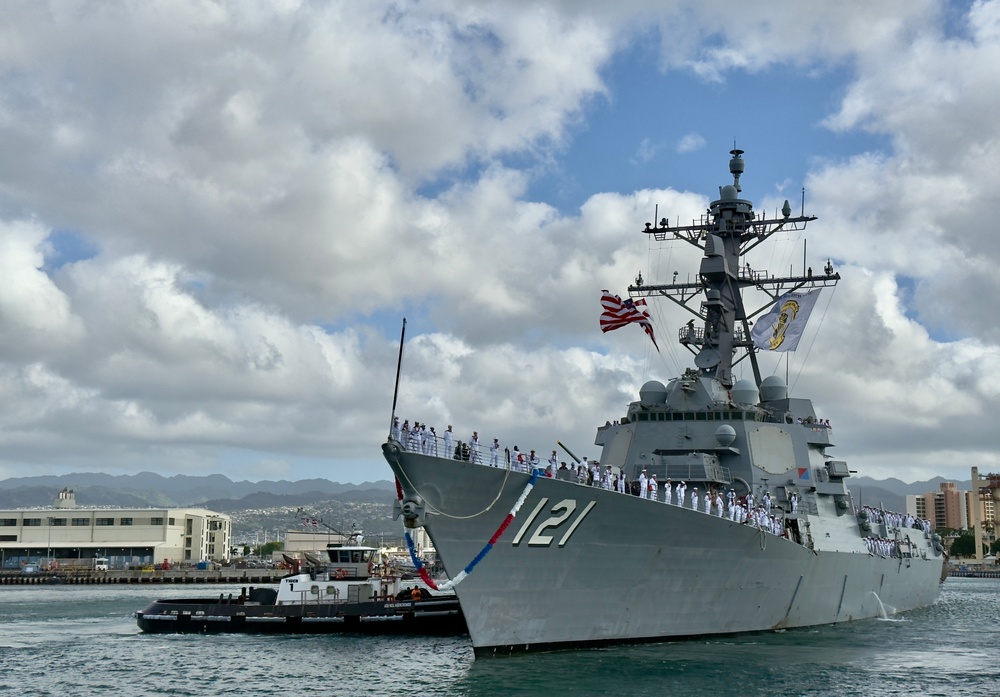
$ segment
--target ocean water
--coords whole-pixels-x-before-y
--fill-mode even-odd
[[[762,633],[709,640],[641,645],[475,660],[468,637],[440,638],[410,637],[201,635],[146,635],[139,632],[131,614],[155,598],[203,596],[240,591],[235,587],[0,587],[0,695],[248,695],[588,695],[837,696],[1000,695],[1000,649],[996,638],[1000,622],[1000,579],[948,579],[936,606],[884,618],[821,628]]]

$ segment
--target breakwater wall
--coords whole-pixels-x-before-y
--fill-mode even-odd
[[[969,569],[956,569],[954,570],[949,570],[949,576],[952,577],[977,578],[995,578],[1000,579],[1000,569],[985,569],[981,570]]]
[[[253,569],[185,570],[151,571],[131,570],[46,572],[31,574],[25,574],[18,572],[0,572],[0,585],[32,585],[55,584],[90,585],[131,584],[189,584],[194,585],[217,584],[277,584],[287,572],[282,570]]]

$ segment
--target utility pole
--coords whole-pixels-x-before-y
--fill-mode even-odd
[[[48,539],[47,544],[46,567],[51,567],[52,558],[51,553],[51,532],[53,520],[53,516],[47,516],[47,531]]]
[[[981,490],[984,488],[989,488],[989,483],[983,483],[979,476],[978,467],[973,466],[971,469],[971,482],[973,505],[973,520],[976,561],[977,565],[983,565],[983,556],[982,551],[983,543],[982,508],[982,497]]]

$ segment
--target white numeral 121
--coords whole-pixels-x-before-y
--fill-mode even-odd
[[[546,546],[551,544],[554,536],[543,534],[546,530],[557,527],[567,520],[577,508],[577,500],[565,499],[552,506],[550,510],[551,515],[540,523],[538,525],[528,540],[528,546]],[[548,497],[543,497],[522,525],[512,542],[513,547],[518,545],[548,501]],[[586,505],[567,530],[558,543],[558,547],[563,547],[578,526],[595,505],[597,501],[591,501]]]

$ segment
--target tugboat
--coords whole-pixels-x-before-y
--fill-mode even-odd
[[[815,216],[793,216],[789,202],[772,218],[755,213],[751,201],[741,198],[742,150],[732,150],[730,164],[732,183],[722,186],[706,215],[688,225],[648,222],[642,232],[658,241],[679,240],[704,252],[695,281],[649,286],[638,277],[626,301],[604,292],[602,324],[606,331],[635,321],[653,338],[650,315],[640,309],[649,297],[669,298],[694,318],[679,329],[678,340],[693,355],[693,366],[666,383],[650,379],[627,409],[597,429],[595,444],[602,447],[595,483],[608,471],[646,485],[636,495],[522,468],[484,466],[482,454],[461,457],[416,451],[392,432],[381,450],[397,478],[397,510],[407,528],[425,527],[451,580],[441,586],[457,593],[477,656],[632,642],[646,642],[812,626],[879,617],[886,606],[902,611],[929,605],[938,598],[943,566],[941,542],[923,523],[856,507],[846,482],[854,471],[828,453],[835,440],[829,421],[818,419],[811,400],[793,396],[780,374],[762,376],[756,351],[793,350],[817,293],[841,279],[828,261],[822,273],[783,277],[752,268],[743,256],[779,231],[801,231]],[[748,309],[748,298],[768,298],[757,310]],[[672,483],[666,502],[661,498],[665,481]],[[746,376],[733,375],[737,363]]]
[[[159,599],[135,615],[139,628],[146,633],[244,633],[311,634],[334,633],[460,635],[468,632],[455,593],[440,592],[420,579],[406,579],[387,570],[381,574],[377,560],[377,549],[360,544],[359,535],[344,544],[328,544],[326,562],[306,553],[305,564],[286,556],[285,560],[293,566],[293,573],[281,579],[278,588],[243,588],[241,594],[197,599]]]

